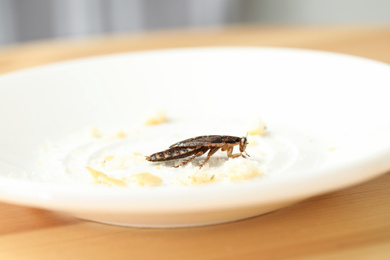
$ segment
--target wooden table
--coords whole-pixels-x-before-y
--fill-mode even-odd
[[[390,174],[386,174],[378,178],[357,186],[313,198],[273,213],[237,222],[196,228],[164,229],[143,229],[118,227],[83,221],[42,210],[0,203],[0,259],[213,259],[390,259]],[[210,29],[199,31],[176,31],[137,35],[119,35],[76,40],[71,40],[40,42],[4,48],[0,51],[0,73],[12,71],[47,63],[102,54],[154,49],[197,46],[277,46],[316,49],[356,55],[390,63],[390,27],[337,27],[331,28],[305,27],[301,28],[275,27],[237,27],[226,29]]]

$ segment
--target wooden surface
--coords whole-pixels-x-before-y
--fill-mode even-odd
[[[143,229],[118,227],[83,221],[42,210],[0,203],[0,259],[306,259],[390,259],[390,174],[388,173],[378,178],[357,186],[313,198],[273,213],[237,222],[205,227],[172,229]],[[17,46],[3,47],[0,51],[0,74],[47,63],[102,54],[152,49],[199,46],[277,46],[323,50],[356,55],[390,63],[390,27],[321,28],[313,27],[300,28],[270,27],[245,27],[247,28],[211,29],[200,31],[162,32],[152,34],[100,37],[78,40],[33,43]]]

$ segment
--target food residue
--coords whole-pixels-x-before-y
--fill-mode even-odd
[[[259,119],[256,119],[252,124],[249,131],[248,132],[249,135],[257,135],[261,136],[265,134],[266,132],[266,126],[263,120]]]
[[[99,128],[95,126],[93,128],[92,126],[89,130],[90,136],[94,138],[101,138],[101,134]]]
[[[100,171],[94,169],[90,167],[86,167],[86,168],[90,173],[94,179],[95,183],[97,184],[101,184],[111,186],[127,186],[126,182],[121,180],[120,180],[110,177],[104,173]]]
[[[116,138],[123,139],[121,138],[126,138],[126,133],[122,131],[120,131],[116,134]]]
[[[136,183],[141,186],[158,186],[162,184],[163,182],[163,180],[159,177],[147,172],[143,172],[141,173],[135,174],[128,177],[128,180]]]
[[[189,171],[178,178],[177,180],[179,184],[188,186],[191,185],[196,185],[208,183],[215,181],[215,177],[213,174],[209,174],[208,172],[204,170],[197,169],[193,171]]]
[[[49,177],[53,169],[63,168],[63,178],[73,179],[88,184],[93,183],[106,186],[148,187],[186,185],[184,186],[199,185],[220,182],[226,182],[247,180],[262,177],[264,162],[270,161],[272,157],[266,159],[264,155],[270,148],[264,145],[264,136],[266,127],[263,121],[259,119],[254,122],[248,132],[248,143],[250,158],[228,158],[225,151],[218,151],[207,162],[202,169],[198,169],[205,158],[197,158],[184,167],[172,168],[172,166],[178,165],[184,161],[173,160],[151,163],[145,159],[145,153],[149,154],[154,148],[166,141],[161,139],[158,135],[154,135],[152,131],[160,131],[158,127],[152,128],[147,126],[161,124],[167,122],[167,117],[165,111],[160,111],[153,116],[144,121],[145,125],[125,126],[121,129],[115,128],[102,128],[94,126],[66,138],[57,143],[48,143],[42,146],[42,155],[37,161],[37,171],[44,171]],[[168,135],[169,142],[179,139],[178,133]],[[239,152],[239,145],[235,145],[234,153]]]
[[[223,167],[224,168],[222,172],[224,173],[229,180],[233,181],[237,181],[246,180],[257,177],[263,176],[263,172],[260,167],[260,166],[257,162],[244,159],[240,158],[237,159],[231,160],[230,160],[225,163]]]
[[[156,114],[150,117],[145,121],[145,125],[149,126],[154,125],[158,125],[167,122],[168,120],[167,116],[165,111],[161,110],[161,111],[156,112]]]

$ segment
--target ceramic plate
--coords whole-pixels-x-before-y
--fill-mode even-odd
[[[55,64],[4,75],[0,79],[0,200],[7,202],[67,213],[79,218],[121,225],[149,227],[171,227],[204,225],[231,221],[251,217],[275,210],[313,196],[360,183],[390,170],[390,118],[386,115],[390,108],[387,91],[390,84],[390,67],[385,64],[361,58],[337,54],[304,50],[271,48],[197,48],[142,52],[107,56]],[[144,156],[167,149],[172,144],[185,139],[202,135],[230,135],[240,137],[248,135],[247,158],[227,159],[226,152],[217,152],[203,168],[198,169],[205,156],[196,159],[184,167],[172,168],[182,160],[158,163],[145,161]]]

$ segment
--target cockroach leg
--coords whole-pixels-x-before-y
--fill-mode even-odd
[[[215,147],[210,149],[208,155],[207,153],[207,158],[201,163],[200,168],[202,168],[205,163],[209,160],[212,155],[220,149],[220,147]]]
[[[221,151],[225,151],[229,149],[230,146],[228,144],[224,144],[222,147]]]
[[[205,148],[200,149],[195,155],[191,157],[187,160],[180,164],[175,166],[173,166],[171,167],[177,168],[181,166],[184,166],[193,160],[197,157],[201,156],[206,152],[208,152],[206,151],[210,149],[207,147],[203,147]]]
[[[182,163],[178,165],[172,166],[173,168],[177,168],[181,166],[183,166],[187,164],[191,161],[195,159],[198,155],[195,155],[191,157]]]
[[[240,156],[242,156],[243,158],[247,158],[241,153],[232,154],[233,150],[233,147],[229,147],[227,150],[227,154],[228,158],[236,158]]]
[[[238,154],[233,154],[229,157],[232,158],[236,158],[242,156],[244,158],[245,158],[247,157],[240,153],[236,153]]]

